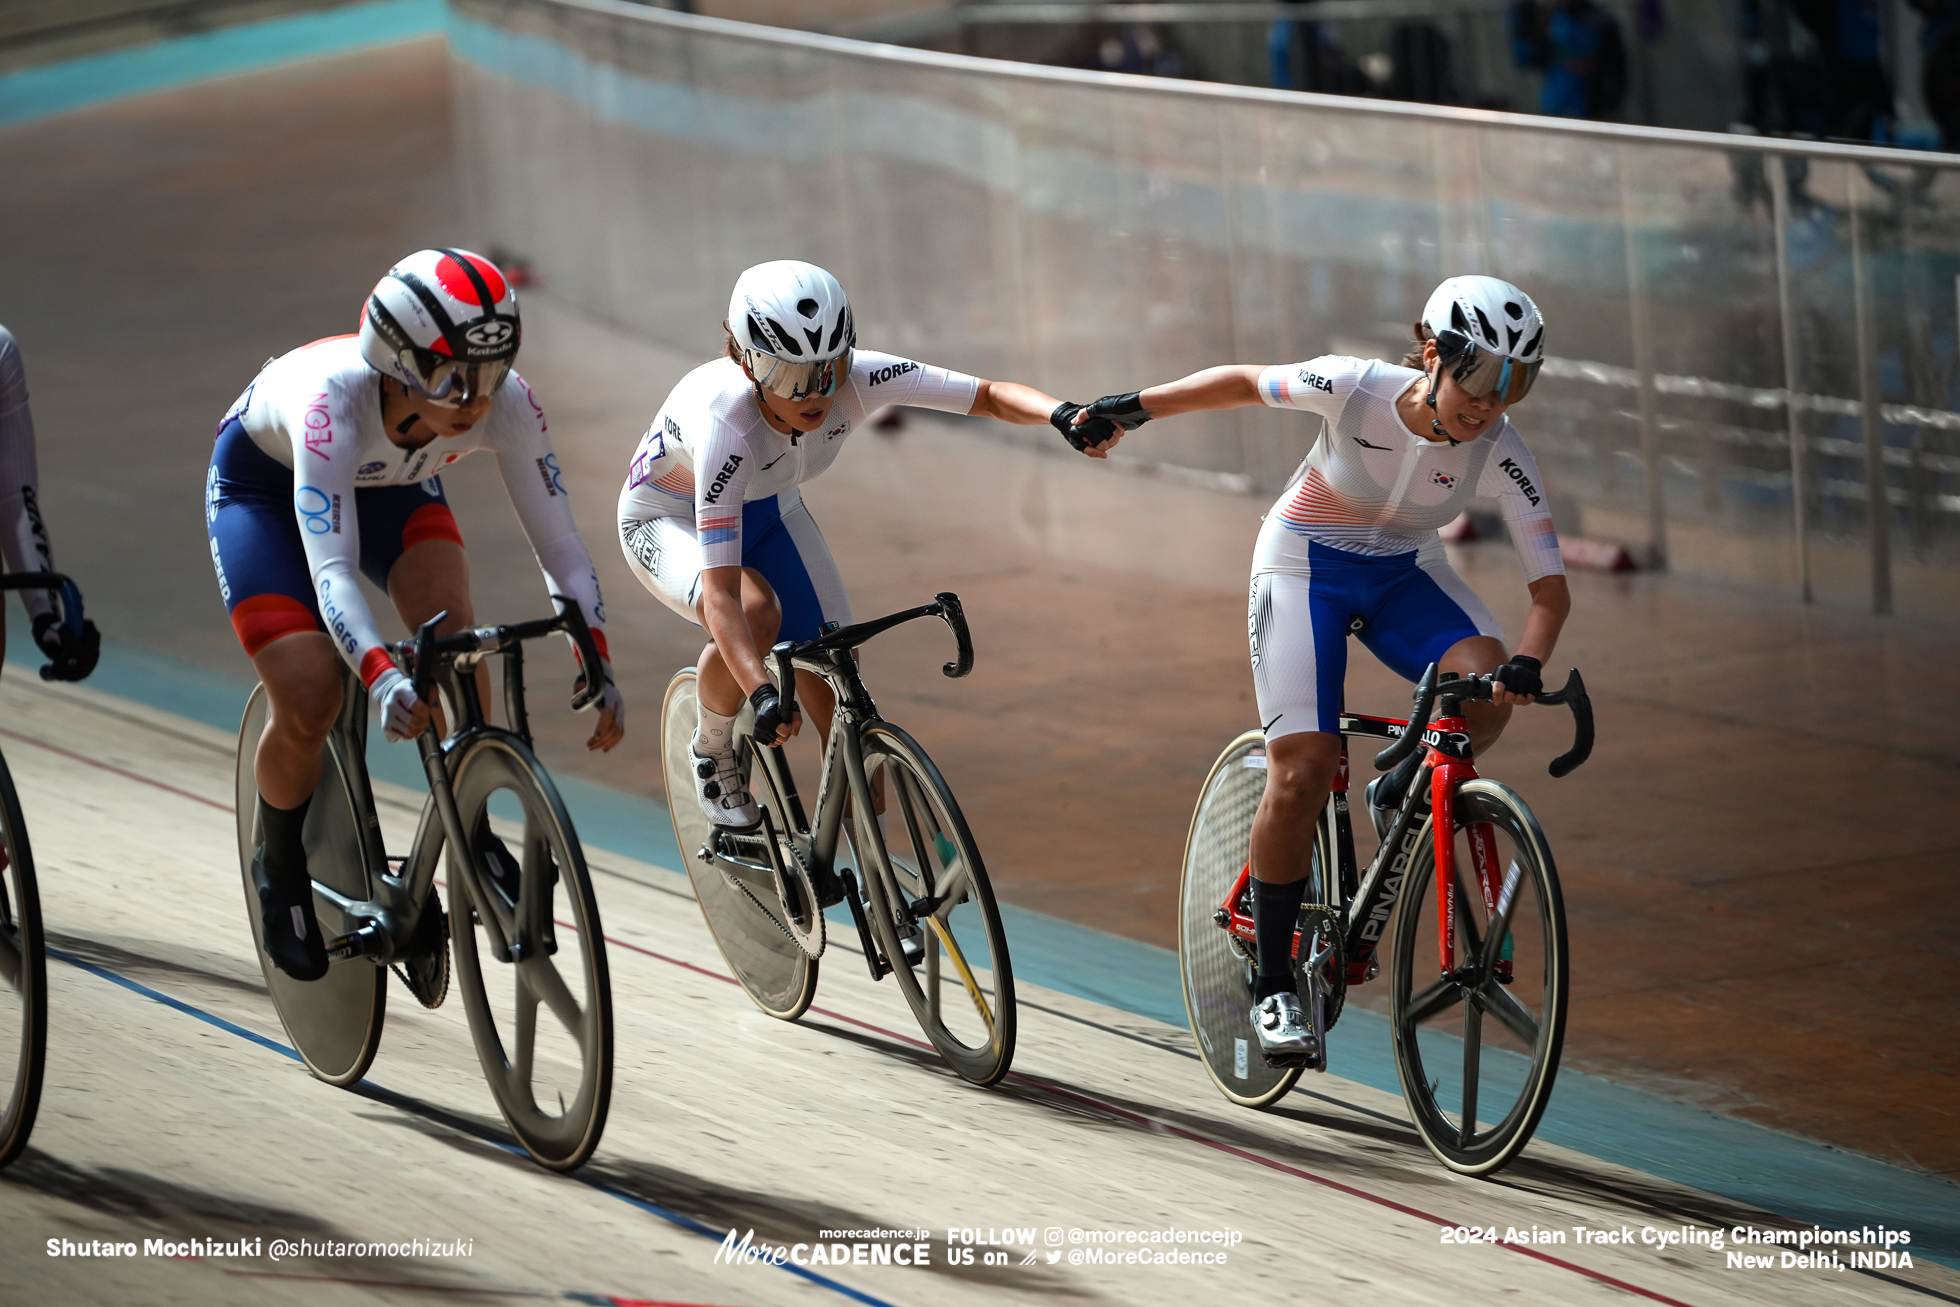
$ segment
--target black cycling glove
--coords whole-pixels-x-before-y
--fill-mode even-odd
[[[1514,655],[1510,660],[1493,673],[1493,679],[1503,684],[1506,690],[1515,695],[1536,696],[1543,692],[1542,665],[1539,659],[1523,655]]]
[[[1085,452],[1119,434],[1117,427],[1107,420],[1093,418],[1079,426],[1074,424],[1074,417],[1085,407],[1064,400],[1051,412],[1049,421],[1076,451]]]
[[[766,681],[748,696],[756,714],[754,734],[757,739],[765,744],[773,744],[783,726],[792,724],[795,712],[793,707],[785,711],[777,687]]]
[[[1133,430],[1151,419],[1140,400],[1140,392],[1131,392],[1126,394],[1105,396],[1093,402],[1089,407],[1092,421],[1096,419],[1107,419],[1127,431]]]
[[[79,633],[74,632],[52,611],[35,616],[32,632],[35,643],[51,661],[40,670],[43,680],[79,681],[87,677],[97,665],[100,651],[100,636],[94,622],[84,619]]]

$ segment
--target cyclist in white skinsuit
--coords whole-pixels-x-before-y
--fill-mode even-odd
[[[1493,277],[1446,279],[1427,302],[1406,367],[1331,355],[1297,365],[1219,367],[1140,392],[1097,400],[1082,416],[1107,418],[1128,430],[1153,417],[1258,404],[1315,411],[1327,422],[1307,460],[1265,519],[1255,550],[1248,623],[1256,692],[1267,741],[1268,782],[1253,826],[1251,852],[1258,962],[1253,1022],[1269,1062],[1319,1066],[1324,1053],[1294,990],[1290,950],[1309,869],[1316,820],[1334,782],[1340,758],[1339,714],[1350,630],[1395,671],[1414,681],[1429,663],[1462,675],[1498,673],[1490,704],[1465,704],[1474,751],[1481,754],[1498,739],[1513,705],[1531,702],[1571,605],[1541,477],[1505,411],[1528,391],[1544,355],[1544,323],[1534,303],[1518,288]],[[1436,531],[1480,495],[1501,499],[1533,601],[1515,654],[1507,655],[1492,614],[1447,564]],[[1419,756],[1368,788],[1376,813],[1400,803]]]
[[[207,528],[214,570],[236,633],[266,689],[269,712],[254,760],[262,843],[251,868],[261,899],[262,942],[273,963],[298,980],[318,979],[329,967],[313,906],[302,832],[321,763],[321,746],[342,709],[341,663],[359,673],[391,739],[411,738],[428,726],[431,710],[390,658],[358,584],[357,569],[385,591],[410,630],[442,611],[441,635],[473,624],[467,558],[440,481],[440,470],[477,449],[490,450],[544,575],[546,590],[577,601],[605,658],[604,612],[597,581],[573,520],[542,412],[529,388],[511,368],[522,337],[515,292],[493,263],[468,251],[431,249],[414,253],[390,270],[367,300],[358,336],[330,338],[269,362],[221,421],[206,483]],[[623,707],[608,664],[593,670],[605,684],[575,687],[575,702],[599,710],[588,748],[609,751],[623,735]]]
[[[23,363],[13,335],[0,325],[0,549],[7,572],[54,571],[50,544],[38,502],[38,465],[35,436]],[[93,622],[85,622],[79,631],[63,626],[49,590],[23,589],[18,592],[30,619],[34,641],[52,662],[44,675],[52,679],[81,680],[91,672],[99,656],[99,640]],[[4,608],[0,608],[0,640],[4,640]]]
[[[760,813],[739,775],[732,723],[745,696],[756,706],[758,737],[783,741],[799,729],[800,715],[785,713],[759,653],[779,640],[814,639],[826,623],[852,621],[843,580],[797,489],[833,463],[845,439],[877,407],[913,405],[1027,425],[1062,422],[1078,410],[1027,386],[982,379],[886,354],[855,350],[854,318],[842,288],[830,274],[808,263],[786,260],[756,265],[740,275],[731,298],[726,355],[691,371],[673,390],[636,448],[619,500],[620,542],[636,578],[668,607],[706,630],[711,640],[698,663],[700,719],[693,743],[700,803],[713,822],[738,829],[754,825]],[[797,700],[809,706],[820,733],[827,733],[832,702],[825,682],[799,672]]]

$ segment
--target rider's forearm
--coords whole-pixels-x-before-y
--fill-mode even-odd
[[[979,384],[969,416],[986,417],[1017,425],[1039,425],[1047,423],[1060,401],[1035,388],[1019,383],[983,380]]]
[[[1566,579],[1563,575],[1551,574],[1530,583],[1532,602],[1516,652],[1539,660],[1541,664],[1549,664],[1560,633],[1570,611],[1570,594]]]
[[[702,574],[701,618],[726,667],[745,697],[766,682],[771,683],[742,606],[740,593],[741,571],[739,567],[711,568]]]
[[[1162,418],[1186,413],[1249,406],[1262,403],[1258,390],[1258,379],[1262,369],[1256,365],[1226,365],[1202,370],[1178,380],[1149,388],[1141,392],[1140,401],[1151,418]]]

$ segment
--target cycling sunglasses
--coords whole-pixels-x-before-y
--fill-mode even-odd
[[[512,371],[513,360],[506,359],[489,362],[467,362],[436,355],[428,351],[416,350],[411,361],[411,369],[418,380],[417,389],[423,399],[446,408],[464,408],[485,395],[494,395]]]
[[[1489,396],[1508,406],[1524,398],[1532,388],[1542,362],[1526,362],[1508,355],[1495,353],[1481,347],[1469,337],[1453,330],[1442,330],[1434,336],[1440,360],[1460,386],[1476,396]]]
[[[776,395],[793,401],[833,395],[849,372],[853,351],[847,348],[840,357],[816,362],[794,362],[751,349],[745,352],[750,371],[758,385]]]

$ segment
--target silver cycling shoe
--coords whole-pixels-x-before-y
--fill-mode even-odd
[[[702,810],[718,826],[740,830],[752,829],[760,823],[759,809],[742,776],[733,747],[704,755],[699,749],[699,732],[697,728],[690,745],[691,759],[696,775],[698,797]]]
[[[1262,1055],[1269,1065],[1317,1067],[1322,1061],[1321,1041],[1304,1012],[1297,994],[1284,992],[1266,997],[1252,1008],[1251,1019],[1258,1036]]]

